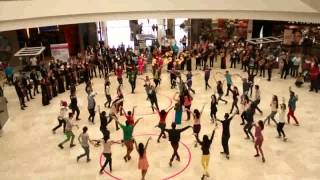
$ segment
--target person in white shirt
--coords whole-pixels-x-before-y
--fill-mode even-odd
[[[54,128],[52,130],[53,134],[55,134],[55,131],[62,126],[63,126],[63,132],[65,132],[66,124],[66,120],[68,111],[67,106],[67,102],[63,101],[61,101],[60,106],[61,104],[60,113],[58,117],[58,120],[59,124]]]
[[[91,139],[89,137],[88,132],[87,134],[88,128],[86,127],[87,126],[83,127],[83,131],[78,137],[79,144],[81,145],[84,150],[84,154],[82,154],[78,156],[77,157],[77,163],[82,157],[86,156],[87,158],[87,162],[90,162],[91,158],[90,160],[90,154],[89,156],[90,151],[89,146],[89,142],[91,142]]]
[[[291,74],[293,77],[297,77],[300,71],[299,70],[301,62],[301,55],[297,55],[293,57],[293,67],[291,73]]]
[[[35,57],[30,58],[31,65],[32,67],[36,67],[38,65],[37,60],[38,59],[34,56]]]
[[[278,107],[278,97],[275,95],[274,94],[271,102],[270,104],[271,110],[271,112],[264,121],[264,125],[268,120],[268,125],[270,125],[270,119],[277,124],[276,120],[274,119],[276,118],[274,118],[277,113]]]
[[[280,113],[279,111],[278,116],[277,131],[279,136],[277,137],[279,138],[283,137],[283,141],[286,141],[287,139],[286,135],[283,130],[285,124],[286,112],[286,107],[285,100],[283,97],[283,101],[280,105]]]

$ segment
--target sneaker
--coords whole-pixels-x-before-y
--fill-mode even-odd
[[[220,154],[225,154],[225,152],[220,152]]]
[[[287,140],[286,136],[285,138],[284,136],[283,141],[286,142]]]
[[[265,159],[266,158],[262,157],[262,162],[265,163]]]
[[[228,159],[230,158],[229,155],[226,155],[226,159],[230,160]]]
[[[71,148],[77,145],[74,144],[71,144],[70,147]]]
[[[123,158],[126,163],[127,161],[127,157],[125,155]]]
[[[206,175],[202,175],[201,180],[204,180],[205,176]]]
[[[64,148],[62,144],[60,144],[57,146],[61,149],[65,149]]]
[[[255,157],[259,157],[261,155],[257,154],[255,155],[253,156]]]
[[[80,158],[78,155],[76,161],[77,159],[77,163],[78,162]]]
[[[169,164],[170,167],[172,167],[172,161],[170,161]]]
[[[53,130],[52,129],[52,133],[55,134],[55,131]]]
[[[91,161],[91,159],[87,159],[87,163]]]
[[[103,174],[103,170],[100,170],[99,173],[101,176]]]

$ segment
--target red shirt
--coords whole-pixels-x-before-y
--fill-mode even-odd
[[[311,68],[310,73],[310,79],[312,80],[316,80],[319,74],[319,70],[318,66],[315,65]]]
[[[123,70],[122,68],[118,68],[116,71],[117,78],[122,78]]]
[[[168,114],[168,113],[167,111],[163,117],[159,111],[158,110],[158,114],[160,118],[160,119],[159,123],[164,124],[166,123],[166,118]]]
[[[127,115],[126,113],[125,116],[129,125],[133,126],[134,124],[134,119],[132,115]]]
[[[190,98],[187,96],[185,96],[184,99],[184,106],[188,106],[192,104],[192,100],[191,96]]]

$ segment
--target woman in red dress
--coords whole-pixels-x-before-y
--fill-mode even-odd
[[[253,124],[255,128],[255,147],[257,154],[253,157],[259,157],[260,155],[261,153],[262,158],[262,162],[265,162],[265,159],[262,148],[263,138],[262,130],[264,129],[264,122],[260,120],[259,122],[258,120],[258,126],[257,124]],[[259,153],[260,151],[260,154]]]

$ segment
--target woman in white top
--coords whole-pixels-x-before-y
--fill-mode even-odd
[[[115,143],[117,142],[110,140],[110,132],[109,135],[105,136],[104,137],[102,140],[99,141],[103,144],[103,154],[105,158],[105,161],[103,165],[100,170],[100,174],[103,174],[103,172],[106,166],[109,164],[109,169],[111,173],[112,171],[112,155],[111,146]]]
[[[277,113],[278,105],[278,97],[275,95],[274,94],[270,105],[271,109],[271,112],[264,121],[264,125],[266,122],[267,121],[268,121],[268,125],[270,125],[270,119],[277,124],[276,120],[274,119],[276,118],[274,118]]]
[[[280,113],[279,111],[278,116],[277,131],[279,136],[277,137],[279,138],[283,137],[283,141],[286,141],[287,139],[285,134],[283,130],[285,124],[286,112],[286,107],[285,100],[283,97],[283,103],[280,104]]]
[[[68,114],[67,103],[68,102],[62,101],[60,103],[61,106],[60,111],[58,118],[58,121],[59,123],[56,127],[52,129],[53,134],[55,134],[55,131],[62,126],[63,126],[63,132],[65,132],[66,122],[66,120],[64,120],[68,117],[67,112]]]

